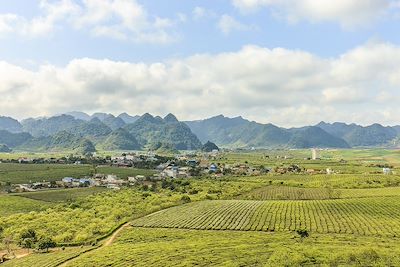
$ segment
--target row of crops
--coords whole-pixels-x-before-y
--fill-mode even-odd
[[[367,198],[332,200],[286,201],[252,201],[238,200],[208,201],[193,203],[168,209],[142,218],[134,221],[132,225],[140,227],[176,228],[192,229],[261,231],[294,231],[300,229],[305,229],[311,232],[322,233],[338,233],[364,235],[396,236],[400,230],[400,197],[380,197],[378,198]]]
[[[381,188],[359,189],[336,189],[323,187],[321,188],[307,188],[284,186],[265,186],[267,187],[258,188],[239,196],[238,199],[251,200],[311,200],[326,199],[349,198],[377,197],[384,196],[400,196],[400,187],[387,187]]]
[[[93,247],[85,247],[81,248],[68,248],[64,250],[58,249],[57,251],[53,251],[49,253],[35,253],[27,257],[22,258],[9,261],[1,265],[3,267],[32,267],[36,266],[41,267],[53,267],[58,266],[63,263],[69,260],[79,256],[84,253],[95,248]]]

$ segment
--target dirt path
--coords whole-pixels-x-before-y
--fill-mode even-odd
[[[96,248],[82,253],[79,255],[73,258],[69,259],[63,263],[57,266],[60,267],[65,267],[70,263],[81,256],[82,255],[99,249],[103,247],[111,246],[120,233],[122,231],[131,224],[128,222],[124,224],[109,237],[103,244]]]
[[[120,232],[124,230],[124,229],[130,225],[130,223],[128,222],[126,223],[120,227],[117,231],[115,231],[113,235],[107,240],[106,241],[102,246],[102,247],[104,246],[108,246],[112,244],[118,236]]]

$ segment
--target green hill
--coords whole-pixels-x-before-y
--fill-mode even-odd
[[[142,147],[151,147],[159,143],[171,145],[174,149],[181,150],[195,150],[201,148],[201,143],[195,134],[193,134],[189,127],[184,123],[180,122],[171,114],[167,115],[164,119],[160,117],[154,117],[147,112],[132,124],[129,124],[124,128],[134,136]]]
[[[245,148],[253,147],[260,148],[298,148],[321,147],[332,147],[345,148],[349,147],[344,140],[334,136],[317,127],[308,127],[297,129],[286,129],[278,127],[272,124],[264,124],[253,122],[246,120],[241,117],[228,118],[221,115],[209,119],[198,121],[186,122],[195,134],[204,142],[208,140],[214,140],[218,146]]]
[[[118,129],[110,134],[104,141],[100,146],[104,149],[107,150],[137,150],[141,149],[141,148],[138,142],[134,136],[124,129]]]

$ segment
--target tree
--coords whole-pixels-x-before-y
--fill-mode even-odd
[[[181,201],[185,203],[187,203],[191,202],[191,198],[189,196],[185,195],[184,194],[181,198]]]
[[[309,234],[307,230],[305,229],[300,229],[296,231],[299,236],[300,236],[302,242],[304,239],[305,238],[309,237]]]
[[[34,247],[35,243],[37,242],[37,238],[36,233],[35,231],[31,229],[27,229],[26,231],[22,232],[22,233],[19,240],[19,245],[23,247],[23,248],[27,248],[28,250]]]
[[[53,248],[57,245],[56,244],[52,239],[47,237],[44,237],[40,239],[39,240],[37,243],[37,249],[40,250],[46,250],[46,252],[48,252],[49,248]]]

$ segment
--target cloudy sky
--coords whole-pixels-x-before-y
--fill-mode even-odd
[[[99,112],[141,114],[148,112],[159,116],[172,112],[181,120],[199,119],[216,115],[239,116],[265,123],[269,122],[282,126],[297,126],[317,123],[322,120],[329,122],[338,121],[366,124],[377,122],[387,125],[400,124],[400,0],[153,0],[3,0],[0,7],[0,114],[19,118],[46,116],[76,110],[92,113]]]

